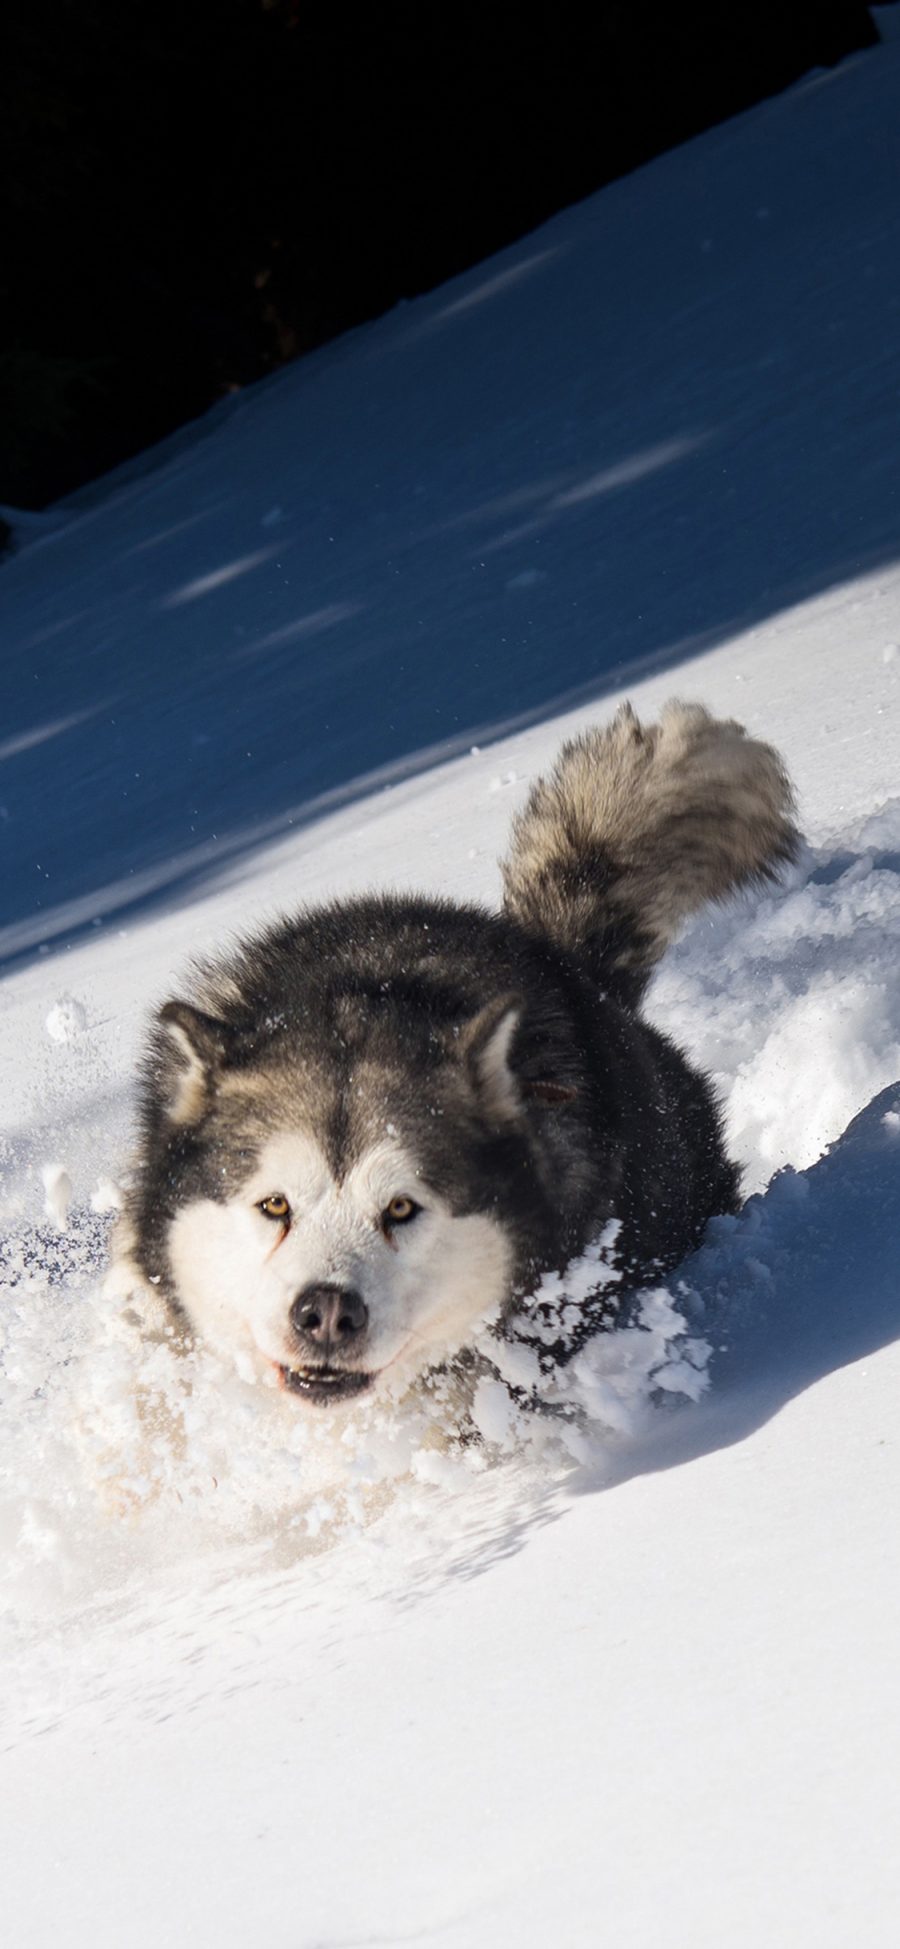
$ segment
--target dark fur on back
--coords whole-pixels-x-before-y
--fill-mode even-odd
[[[189,1001],[168,1003],[157,1020],[143,1076],[141,1161],[129,1209],[136,1259],[178,1309],[166,1253],[167,1228],[187,1197],[227,1197],[235,1175],[274,1122],[300,1114],[315,1127],[337,1179],[380,1132],[396,1126],[455,1213],[491,1213],[515,1242],[514,1296],[583,1250],[612,1217],[621,1221],[617,1256],[629,1283],[644,1280],[675,1264],[696,1244],[710,1215],[736,1209],[738,1173],[724,1153],[719,1114],[709,1085],[668,1039],[640,1019],[633,1006],[682,915],[744,883],[769,876],[794,847],[789,788],[775,753],[695,708],[673,707],[657,733],[644,733],[630,713],[565,749],[555,775],[537,784],[515,830],[503,913],[417,898],[374,897],[341,903],[282,922],[193,978]]]

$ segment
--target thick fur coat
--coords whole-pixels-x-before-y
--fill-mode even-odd
[[[724,1152],[718,1109],[707,1081],[637,1011],[652,970],[686,918],[706,903],[772,878],[796,850],[790,787],[776,752],[698,707],[674,703],[646,730],[626,705],[611,723],[567,744],[514,823],[500,914],[438,900],[371,895],[286,919],[191,978],[184,998],[167,1002],[156,1019],[143,1072],[139,1161],[118,1246],[127,1268],[161,1295],[173,1315],[253,1371],[276,1379],[299,1400],[333,1406],[368,1390],[395,1392],[463,1347],[485,1310],[514,1311],[545,1271],[562,1268],[616,1219],[618,1268],[632,1286],[676,1264],[698,1241],[709,1216],[736,1209],[739,1174]]]

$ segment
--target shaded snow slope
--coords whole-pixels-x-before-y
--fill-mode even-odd
[[[6,974],[0,985],[0,1568],[5,1656],[0,1745],[5,1937],[17,1945],[310,1949],[379,1942],[699,1949],[893,1948],[898,1932],[897,1389],[900,1372],[900,594],[897,457],[900,42],[895,39],[620,182],[480,270],[243,396],[83,501],[43,522],[0,576],[7,650],[0,755]],[[778,743],[796,780],[807,847],[783,889],[700,916],[659,971],[650,1010],[716,1077],[751,1199],[619,1332],[594,1341],[566,1374],[563,1415],[524,1418],[497,1372],[483,1374],[474,1406],[483,1445],[455,1446],[453,1403],[439,1393],[359,1422],[346,1443],[210,1362],[123,1338],[99,1291],[104,1248],[128,1149],[134,1067],[146,1017],[189,957],[299,902],[387,884],[495,900],[508,820],[563,736],[630,696],[648,717],[674,688]],[[507,733],[480,750],[482,723]]]
[[[603,698],[626,666],[681,667],[692,653],[773,619],[788,606],[896,560],[900,457],[888,430],[900,380],[900,153],[893,43],[807,82],[625,179],[461,279],[235,398],[106,490],[3,566],[4,652],[0,712],[5,862],[0,952],[13,953],[176,892],[184,897],[263,832],[283,832],[331,792],[354,793],[375,768],[420,767],[436,749],[462,749],[482,732],[547,714],[570,691]],[[876,659],[900,634],[895,608],[875,622],[870,684],[882,678]]]

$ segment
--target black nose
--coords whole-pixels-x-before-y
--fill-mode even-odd
[[[368,1322],[368,1310],[361,1296],[354,1289],[345,1289],[331,1284],[309,1285],[297,1296],[290,1309],[291,1324],[299,1338],[326,1356],[332,1351],[350,1349],[364,1335]]]

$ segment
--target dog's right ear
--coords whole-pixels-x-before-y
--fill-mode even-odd
[[[169,1001],[158,1014],[159,1035],[157,1045],[159,1064],[157,1079],[160,1098],[167,1118],[171,1123],[186,1127],[198,1123],[209,1107],[217,1077],[227,1057],[227,1030],[222,1022],[181,1001]]]

